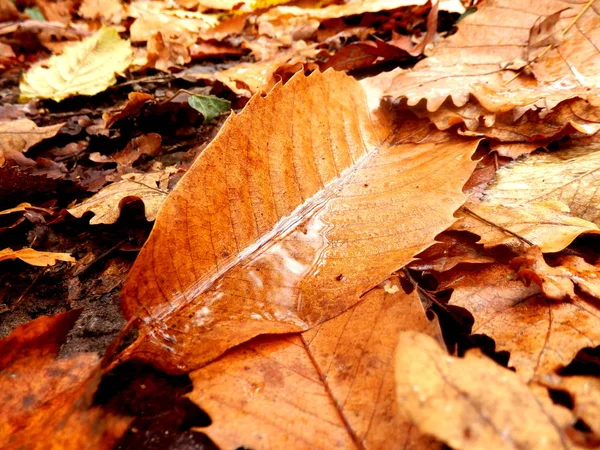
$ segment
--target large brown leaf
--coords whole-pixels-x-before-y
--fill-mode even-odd
[[[513,372],[500,366],[476,350],[469,351],[463,359],[450,356],[430,337],[416,332],[404,332],[400,334],[396,358],[396,377],[399,408],[424,432],[434,435],[456,449],[495,449],[499,450],[534,449],[562,449],[581,448],[569,440],[565,429],[575,421],[569,410],[554,404],[539,387],[530,388]]]
[[[56,135],[64,124],[62,123],[45,127],[39,127],[32,121],[28,119],[18,119],[20,120],[10,121],[0,123],[0,166],[4,165],[5,161],[8,159],[24,164],[35,165],[35,162],[23,156],[26,151],[34,145],[44,140],[52,137]]]
[[[414,144],[424,125],[393,129],[387,116],[370,108],[363,86],[343,73],[330,71],[305,77],[298,73],[285,87],[277,86],[266,98],[255,96],[240,115],[233,115],[165,202],[153,231],[134,266],[123,291],[122,304],[126,318],[141,317],[142,323],[139,338],[122,357],[140,356],[170,370],[189,370],[207,363],[231,347],[262,333],[281,333],[305,330],[347,310],[359,300],[359,296],[407,263],[453,221],[452,213],[466,199],[461,189],[475,166],[470,157],[478,142],[427,133],[430,140]]]
[[[420,450],[440,448],[440,444],[422,435],[397,412],[394,389],[393,359],[398,333],[403,330],[415,330],[437,337],[438,333],[433,322],[428,321],[416,291],[408,295],[400,289],[398,279],[393,279],[367,294],[362,302],[339,316],[298,336],[258,338],[228,353],[213,363],[191,374],[195,389],[189,396],[211,416],[213,422],[208,429],[203,429],[220,448],[229,449],[242,447],[255,449],[316,448],[350,448],[379,449],[398,448]]]
[[[519,375],[527,382],[538,378],[568,364],[582,347],[600,345],[600,313],[592,306],[576,297],[572,302],[558,302],[550,300],[539,294],[539,290],[533,285],[528,287],[516,279],[513,272],[506,265],[493,265],[478,272],[465,276],[460,273],[456,275],[457,281],[446,285],[454,290],[449,304],[460,306],[470,311],[474,317],[473,333],[488,335],[496,341],[497,349],[511,352],[510,365],[516,368]]]
[[[599,19],[596,5],[586,9],[587,0],[493,0],[480,3],[477,12],[463,19],[459,24],[459,31],[439,44],[426,59],[420,62],[412,70],[399,71],[394,75],[385,74],[383,78],[392,82],[386,93],[393,97],[407,98],[409,105],[415,105],[422,99],[426,99],[428,111],[436,111],[447,98],[451,97],[456,106],[463,106],[472,94],[487,111],[496,112],[507,111],[517,107],[530,107],[534,105],[544,108],[551,108],[561,101],[578,96],[587,97],[591,91],[599,88],[598,69],[600,65],[600,53],[597,48],[600,37]],[[562,31],[585,8],[584,13],[569,30],[560,44],[535,62],[532,67],[534,76],[523,73],[511,82],[516,72],[505,67],[523,67],[524,63],[532,61],[544,48],[530,55],[530,37],[533,26],[544,17],[562,11],[561,18],[557,25]]]
[[[51,317],[41,317],[19,327],[8,337],[0,341],[0,440],[3,449],[48,449],[65,450],[88,449],[93,450],[110,449],[127,428],[130,420],[107,413],[96,407],[89,408],[96,384],[99,380],[99,360],[95,353],[79,353],[63,359],[55,359],[61,346],[79,315],[80,311],[71,311]]]

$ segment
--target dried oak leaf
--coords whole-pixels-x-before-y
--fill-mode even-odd
[[[526,286],[516,278],[513,271],[506,265],[496,264],[473,273],[467,274],[457,271],[454,275],[454,281],[445,283],[443,288],[452,288],[453,292],[449,303],[466,309],[471,312],[475,320],[472,330],[473,334],[485,334],[496,341],[496,351],[510,351],[509,365],[517,369],[517,374],[526,382],[530,382],[569,364],[582,347],[600,345],[600,314],[596,308],[578,298],[574,298],[572,302],[558,302],[550,300],[539,294],[539,289],[534,285]]]
[[[559,151],[550,153],[539,153],[513,163],[501,169],[497,172],[495,181],[486,189],[483,201],[515,207],[529,203],[550,200],[557,200],[567,205],[572,215],[595,223],[600,226],[600,200],[598,196],[600,189],[600,137],[594,137],[572,140]]]
[[[75,262],[75,260],[69,253],[49,252],[38,251],[31,248],[26,248],[19,250],[14,250],[7,248],[0,251],[0,261],[19,259],[28,264],[42,267],[55,265],[58,261]]]
[[[25,100],[30,99],[52,99],[58,102],[73,95],[86,95],[91,96],[103,91],[116,82],[116,74],[122,73],[130,66],[132,55],[131,45],[128,40],[121,39],[117,31],[111,28],[103,28],[91,36],[79,42],[66,47],[61,55],[54,56],[37,64],[25,73],[20,84],[21,98]]]
[[[423,432],[436,437],[455,449],[467,450],[482,449],[512,450],[521,449],[541,450],[546,449],[569,449],[580,448],[568,439],[565,429],[575,421],[569,410],[553,403],[540,389],[533,389],[523,382],[517,374],[499,365],[476,350],[469,351],[463,359],[448,355],[435,340],[428,336],[417,332],[406,331],[400,334],[395,360],[396,391],[399,410]]]
[[[169,176],[177,170],[173,168],[168,168],[162,171],[142,174],[134,173],[123,175],[122,180],[111,184],[103,188],[97,193],[77,206],[68,209],[69,213],[75,217],[80,218],[87,212],[94,212],[94,217],[90,220],[90,224],[113,224],[118,220],[121,208],[127,203],[140,200],[144,203],[146,220],[155,221],[159,210],[166,198]]]
[[[600,378],[593,376],[587,376],[583,375],[575,376],[559,376],[555,374],[547,374],[540,381],[546,386],[552,389],[567,391],[573,398],[574,402],[573,412],[579,417],[589,426],[596,435],[600,435]]]
[[[430,136],[428,123],[404,129],[392,126],[388,110],[373,110],[361,84],[343,73],[331,71],[306,76],[297,73],[285,86],[277,85],[267,97],[255,96],[239,115],[231,115],[217,136],[196,161],[161,208],[156,225],[135,264],[123,291],[122,306],[126,317],[140,316],[140,337],[125,353],[124,357],[140,356],[170,370],[194,369],[212,360],[229,348],[260,334],[302,331],[338,315],[358,302],[360,295],[383,280],[430,244],[434,237],[452,222],[452,213],[466,198],[461,189],[476,165],[470,158],[479,143],[447,135],[415,144],[413,139],[424,128]]]
[[[20,119],[6,122],[0,122],[0,166],[4,165],[7,159],[27,165],[35,165],[34,161],[27,158],[23,155],[29,148],[45,139],[54,137],[62,127],[64,123],[43,127],[39,127],[32,121],[28,119]]]
[[[360,303],[339,316],[300,335],[258,338],[230,351],[213,363],[190,374],[195,389],[188,396],[212,417],[210,428],[198,430],[206,433],[221,448],[285,449],[294,448],[347,448],[378,449],[401,448],[409,450],[440,449],[442,445],[420,434],[411,424],[398,415],[394,395],[393,354],[400,330],[412,330],[438,336],[437,327],[427,319],[417,293],[404,294],[397,279],[391,279],[387,286],[389,293],[382,286],[368,293]]]
[[[537,284],[547,297],[556,300],[572,299],[576,297],[574,289],[576,284],[585,294],[600,300],[600,267],[586,262],[583,258],[575,256],[564,256],[559,258],[557,266],[553,267],[547,264],[539,247],[532,246],[521,256],[514,258],[510,263],[517,271],[518,275]]]
[[[66,358],[54,359],[81,311],[71,311],[50,317],[44,316],[18,327],[6,338],[0,341],[0,439],[5,449],[51,450],[87,449],[92,450],[111,449],[127,428],[130,420],[107,413],[99,408],[90,408],[93,393],[99,378],[99,359],[95,353],[79,353]]]
[[[487,111],[494,112],[508,111],[516,107],[538,107],[550,109],[561,101],[579,96],[583,98],[596,99],[600,81],[597,70],[600,66],[600,53],[594,44],[600,37],[599,17],[588,1],[579,0],[575,2],[564,0],[533,0],[529,1],[496,0],[480,3],[476,12],[464,18],[458,25],[458,32],[438,44],[429,55],[412,69],[383,74],[381,79],[391,84],[385,94],[395,98],[406,98],[409,105],[415,105],[426,98],[428,111],[436,111],[449,96],[457,107],[464,106],[473,95]],[[539,18],[560,11],[564,11],[560,22],[562,29],[580,12],[584,13],[566,34],[564,42],[531,65],[534,76],[523,73],[517,78],[509,82],[516,73],[506,67],[520,68],[524,66],[532,28]]]
[[[569,207],[560,201],[550,200],[541,202],[531,202],[513,206],[506,206],[502,204],[489,202],[473,203],[467,203],[466,208],[477,215],[476,217],[464,211],[459,211],[460,217],[450,229],[457,231],[468,231],[481,237],[478,242],[487,247],[502,245],[513,247],[519,247],[523,245],[523,241],[504,230],[512,232],[537,246],[545,253],[561,251],[571,244],[579,235],[586,233],[600,233],[598,226],[591,222],[569,215]]]

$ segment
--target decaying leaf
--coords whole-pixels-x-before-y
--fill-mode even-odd
[[[7,159],[12,160],[30,165],[28,161],[34,164],[36,163],[23,155],[29,148],[45,139],[55,136],[62,127],[64,123],[43,127],[39,127],[32,121],[28,119],[13,120],[15,121],[0,122],[0,166],[4,165]]]
[[[487,247],[506,245],[513,247],[520,247],[524,242],[512,234],[508,234],[507,230],[536,245],[544,252],[559,252],[568,246],[580,235],[584,233],[600,233],[600,229],[593,223],[573,216],[569,214],[569,207],[560,201],[549,200],[542,202],[534,202],[513,206],[505,206],[501,204],[485,202],[466,204],[467,208],[478,216],[474,216],[466,212],[460,212],[461,217],[450,229],[460,231],[468,231],[481,237],[479,242]]]
[[[127,428],[130,420],[107,413],[96,407],[89,408],[99,376],[99,359],[95,353],[81,353],[60,359],[54,359],[81,311],[71,311],[51,317],[44,316],[16,328],[11,335],[0,341],[0,440],[4,448],[11,449],[51,450],[111,449]]]
[[[200,95],[193,95],[188,98],[188,102],[190,106],[202,114],[205,122],[211,121],[231,109],[231,102],[213,95],[204,96]]]
[[[393,355],[399,330],[414,330],[437,336],[436,326],[426,318],[417,293],[404,294],[396,278],[389,283],[396,288],[393,294],[386,293],[385,287],[379,287],[368,293],[360,303],[341,315],[298,336],[257,338],[231,351],[215,362],[191,374],[194,390],[188,397],[207,411],[214,423],[207,429],[201,429],[221,448],[283,449],[288,448],[354,448],[375,449],[398,448],[419,450],[440,448],[440,444],[422,435],[398,414],[394,396]]]
[[[400,334],[395,363],[396,392],[399,409],[423,432],[434,436],[456,449],[566,449],[579,448],[568,439],[565,428],[575,421],[569,410],[552,403],[550,399],[532,390],[513,372],[500,366],[476,350],[470,350],[463,359],[450,356],[428,335],[407,331]]]
[[[575,297],[572,302],[557,302],[546,298],[539,293],[539,289],[534,285],[527,286],[517,279],[514,272],[507,265],[495,264],[470,274],[455,273],[455,281],[445,284],[445,287],[454,289],[449,304],[465,308],[473,314],[475,320],[472,331],[475,334],[485,334],[495,340],[498,351],[510,351],[509,366],[516,368],[517,374],[526,382],[538,379],[568,364],[582,347],[600,345],[600,314],[593,306]]]
[[[485,192],[484,201],[509,206],[515,206],[549,200],[557,200],[566,204],[573,215],[600,225],[600,202],[598,198],[600,183],[599,169],[600,165],[600,141],[598,136],[570,141],[558,152],[535,154],[523,160],[517,161],[499,170],[494,181]]]
[[[460,21],[458,32],[438,44],[428,58],[420,62],[412,69],[383,75],[383,79],[391,81],[387,94],[395,98],[406,98],[409,105],[415,105],[426,98],[428,111],[436,111],[448,97],[459,107],[465,105],[472,94],[488,112],[502,112],[521,107],[550,109],[561,101],[576,97],[595,99],[599,88],[598,69],[600,65],[600,53],[593,44],[598,38],[598,16],[586,1],[571,2],[567,0],[536,0],[516,2],[512,0],[497,0],[478,4],[477,14],[472,14]],[[570,28],[561,44],[531,66],[536,77],[523,73],[514,80],[515,71],[506,68],[521,69],[526,61],[531,29],[541,16],[547,16],[560,11],[570,11],[562,16],[560,25],[563,30],[579,11],[585,11],[577,22],[577,26]]]
[[[20,84],[21,98],[25,100],[30,99],[51,99],[58,101],[74,95],[93,95],[103,91],[116,82],[116,75],[124,72],[129,66],[132,56],[131,46],[128,40],[121,39],[115,29],[109,28],[102,28],[96,33],[80,42],[66,47],[61,55],[53,56],[47,60],[39,63],[26,72]]]
[[[30,248],[26,248],[19,250],[14,250],[7,248],[0,251],[0,261],[19,259],[28,264],[42,267],[55,265],[58,261],[75,262],[75,260],[69,253],[47,252],[40,251]]]
[[[524,255],[513,259],[511,264],[518,272],[520,276],[537,284],[547,297],[556,300],[563,300],[576,298],[575,285],[588,295],[595,298],[600,299],[600,267],[586,262],[583,258],[576,256],[563,256],[559,258],[557,266],[552,267],[545,262],[541,250],[535,246],[528,249]]]
[[[80,219],[86,212],[94,212],[94,217],[90,220],[90,224],[113,224],[118,220],[122,206],[130,202],[140,200],[144,203],[146,220],[154,222],[160,208],[169,193],[166,191],[170,174],[174,172],[172,168],[168,168],[159,172],[151,172],[143,174],[133,173],[124,175],[122,180],[106,186],[97,193],[77,206],[68,209],[68,213]]]
[[[231,115],[217,137],[195,162],[163,205],[155,227],[134,266],[123,291],[122,304],[126,317],[139,316],[142,320],[139,338],[123,357],[143,356],[170,370],[196,369],[230,348],[259,334],[301,331],[334,317],[354,305],[365,291],[381,282],[425,247],[452,222],[452,213],[466,198],[461,189],[475,166],[470,157],[479,143],[452,136],[433,136],[415,142],[423,123],[399,131],[390,125],[386,110],[371,110],[363,86],[343,73],[330,71],[306,76],[297,73],[285,86],[277,86],[266,98],[255,96],[240,115]]]

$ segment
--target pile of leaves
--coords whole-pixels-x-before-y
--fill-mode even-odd
[[[600,447],[600,51],[600,0],[436,0],[170,0],[0,0],[0,267],[0,447],[11,449],[357,448],[362,449],[572,449]]]

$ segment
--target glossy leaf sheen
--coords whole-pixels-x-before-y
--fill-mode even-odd
[[[241,114],[230,117],[219,134],[186,174],[161,208],[155,228],[132,269],[121,300],[126,317],[138,316],[143,320],[138,340],[121,356],[145,358],[168,370],[190,370],[207,363],[231,347],[262,333],[285,333],[305,330],[337,315],[354,305],[365,291],[382,281],[430,244],[434,236],[453,223],[453,213],[466,199],[461,189],[475,166],[471,158],[478,142],[453,136],[433,142],[411,143],[410,136],[421,130],[394,130],[382,113],[370,109],[362,85],[346,74],[330,71],[309,76],[298,74],[284,87],[278,86],[265,98],[256,95]]]

